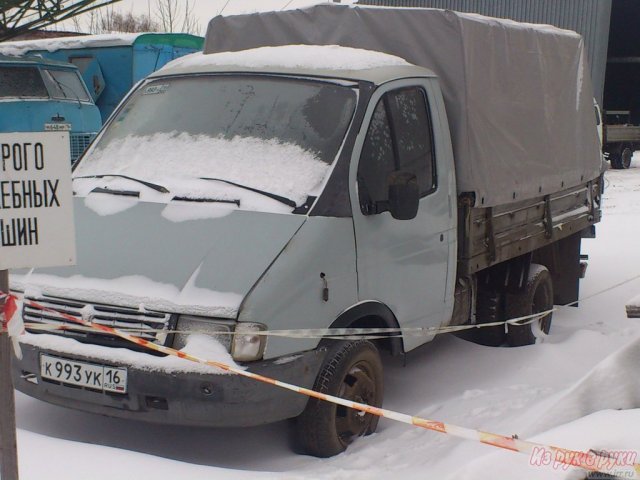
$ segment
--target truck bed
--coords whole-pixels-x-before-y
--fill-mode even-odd
[[[605,125],[605,137],[607,143],[628,142],[640,142],[640,126],[630,125],[616,125],[612,124],[610,125]]]
[[[458,275],[462,276],[469,275],[493,265],[528,253],[586,229],[600,220],[601,213],[600,208],[600,178],[556,193],[509,204],[485,208],[473,207],[467,199],[460,199],[459,204],[459,236],[458,248],[459,252]]]

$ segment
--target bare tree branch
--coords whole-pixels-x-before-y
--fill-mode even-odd
[[[152,32],[159,31],[159,25],[155,22],[147,15],[134,15],[132,12],[122,13],[116,10],[112,7],[96,10],[91,12],[87,20],[84,29],[77,17],[73,20],[76,31],[97,34],[116,32],[132,33],[139,32]]]
[[[194,14],[194,6],[192,2],[188,0],[180,2],[177,0],[156,0],[156,17],[161,30],[167,32],[178,32],[198,34],[200,30],[197,19]]]

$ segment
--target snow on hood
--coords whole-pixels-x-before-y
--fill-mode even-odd
[[[277,68],[339,70],[358,70],[389,66],[407,66],[412,65],[400,57],[375,51],[332,45],[325,46],[305,45],[287,45],[274,47],[263,47],[241,51],[210,54],[195,53],[174,60],[163,68],[169,69],[175,67],[192,67],[223,66],[228,65],[251,68],[278,67]]]
[[[37,269],[26,273],[11,273],[12,289],[38,291],[47,295],[100,304],[118,305],[133,308],[225,318],[237,318],[242,300],[304,222],[305,216],[235,211],[221,217],[175,222],[163,216],[164,204],[141,202],[117,214],[102,216],[85,206],[81,198],[75,198],[74,212],[77,235],[77,265],[72,267],[57,267]],[[180,208],[189,209],[192,204],[185,204]]]
[[[315,154],[291,143],[284,143],[274,139],[269,140],[250,137],[235,137],[231,139],[215,138],[205,135],[194,135],[174,132],[170,133],[158,133],[147,136],[129,136],[109,142],[105,148],[96,148],[85,157],[74,172],[74,177],[107,174],[125,175],[160,184],[169,188],[172,194],[164,200],[169,201],[173,196],[208,197],[212,188],[220,188],[211,182],[198,180],[199,177],[220,178],[286,197],[301,205],[309,195],[317,195],[330,166],[318,159]],[[266,208],[275,201],[262,198],[259,204],[249,199],[255,199],[256,194],[235,189],[229,192],[221,192],[222,198],[228,200],[237,199],[239,194],[246,197],[240,207],[255,210]],[[79,196],[85,195],[95,187],[95,182],[85,182],[85,188],[78,182],[73,183]],[[280,211],[282,207],[271,205]]]

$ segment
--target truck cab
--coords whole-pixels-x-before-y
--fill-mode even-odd
[[[188,351],[206,334],[203,354],[209,356],[222,347],[226,359],[262,374],[311,388],[331,348],[315,336],[296,339],[255,335],[264,330],[340,327],[365,318],[375,319],[373,326],[437,328],[452,316],[456,265],[455,175],[446,115],[437,77],[430,71],[386,54],[376,54],[377,62],[315,69],[295,67],[270,69],[206,64],[184,58],[149,77],[129,96],[73,171],[78,245],[78,266],[13,273],[11,285],[25,293],[24,320],[30,324],[57,322],[52,315],[27,306],[29,301],[82,316],[91,309],[94,322],[136,329],[142,338]],[[234,376],[206,374],[190,365],[148,372],[148,353],[130,352],[137,360],[120,365],[127,370],[126,390],[120,394],[85,385],[76,390],[41,370],[42,360],[117,365],[116,347],[132,347],[119,339],[70,328],[40,336],[29,326],[16,387],[51,402],[117,416],[180,424],[231,426],[254,425],[298,416],[305,410],[306,398]],[[430,340],[430,335],[388,339],[381,346],[397,356]],[[380,403],[382,390],[364,386],[380,381],[377,370],[363,374],[363,393],[371,403]],[[282,62],[296,47],[274,49]],[[371,430],[370,417],[349,436]],[[86,354],[72,353],[68,348],[80,341]],[[347,49],[332,48],[338,60]],[[310,56],[319,49],[307,46]]]
[[[100,115],[76,67],[70,64],[49,60],[34,56],[18,57],[0,55],[0,132],[11,132],[70,131],[70,142],[71,162],[75,161],[84,151],[101,127]]]

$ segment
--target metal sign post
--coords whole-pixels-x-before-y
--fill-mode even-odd
[[[8,269],[13,268],[70,265],[75,264],[75,236],[70,168],[70,145],[68,132],[0,133],[0,293],[4,295],[0,307],[5,307],[9,292]],[[10,318],[4,318],[6,309],[2,308],[0,338],[0,480],[18,480],[15,401],[11,372],[11,354],[12,344],[8,330]]]
[[[0,480],[18,480],[18,474],[15,408],[14,392],[11,375],[11,343],[8,333],[4,327],[6,320],[3,313],[0,313],[3,328],[0,329]],[[3,269],[0,273],[0,291],[8,293],[8,271]]]

